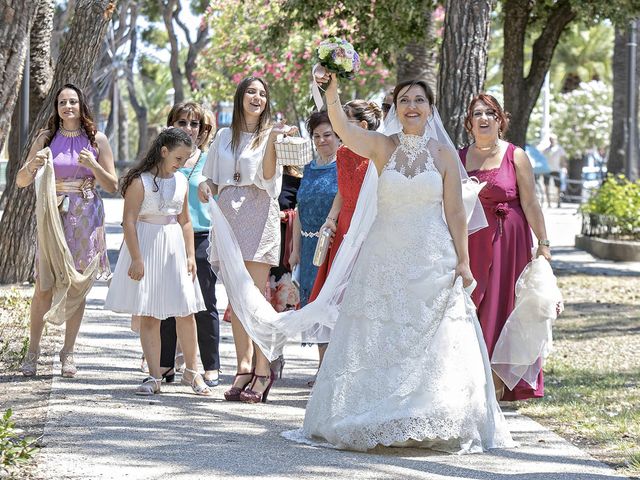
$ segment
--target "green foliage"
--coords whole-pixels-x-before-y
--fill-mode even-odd
[[[19,466],[28,463],[36,452],[38,448],[34,445],[36,440],[30,437],[21,438],[20,433],[15,427],[15,422],[11,421],[12,410],[8,408],[0,419],[0,476],[2,476],[3,470],[10,474],[9,468]]]
[[[30,300],[21,295],[16,290],[0,293],[0,370],[7,371],[15,369],[22,361],[27,351],[29,338],[28,334],[29,322],[29,312]]]
[[[614,28],[609,22],[603,22],[586,28],[577,23],[570,26],[561,37],[555,52],[550,69],[550,80],[553,91],[558,91],[562,90],[566,91],[571,89],[569,84],[572,79],[579,81],[601,80],[607,83],[611,83],[612,73],[611,54],[613,50]]]
[[[282,2],[282,11],[290,21],[300,23],[303,28],[317,30],[318,24],[327,21],[329,25],[329,31],[322,33],[326,36],[333,35],[348,39],[359,53],[378,51],[380,58],[388,68],[393,66],[396,52],[403,49],[409,42],[419,42],[425,39],[427,23],[431,14],[438,2],[430,0],[350,0],[346,2],[337,2],[329,0],[317,0],[313,2],[306,0],[286,0]],[[277,39],[287,35],[289,23],[271,24],[269,31],[270,37]]]
[[[159,28],[155,26],[148,26],[140,32],[141,38],[145,43],[158,49],[163,49],[167,47],[169,40],[167,30]]]
[[[550,104],[551,130],[557,135],[559,144],[563,146],[569,157],[579,157],[591,148],[605,146],[609,143],[609,136],[611,131],[612,113],[612,93],[611,86],[599,81],[590,81],[592,82],[581,83],[580,87],[568,93],[557,93],[551,95]],[[537,137],[542,123],[542,95],[531,115],[529,125],[527,137],[532,144]]]
[[[596,215],[604,218],[609,231],[620,237],[640,238],[640,180],[632,182],[622,175],[609,175],[607,179],[595,194],[581,208],[583,215]]]

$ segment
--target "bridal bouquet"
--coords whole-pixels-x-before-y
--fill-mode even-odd
[[[345,40],[337,37],[331,37],[321,42],[317,49],[316,56],[319,64],[329,72],[337,74],[339,78],[353,79],[360,68],[360,60],[359,56],[352,45]]]

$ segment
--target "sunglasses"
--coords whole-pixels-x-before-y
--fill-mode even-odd
[[[188,126],[194,129],[199,129],[202,122],[198,121],[191,121],[189,122],[185,120],[179,120],[174,123],[179,127],[184,128]]]

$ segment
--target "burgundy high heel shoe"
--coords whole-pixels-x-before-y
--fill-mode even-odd
[[[240,393],[240,401],[244,403],[266,403],[268,394],[274,382],[275,378],[275,372],[272,370],[270,370],[270,376],[254,375],[253,377],[253,381],[250,388],[246,389]],[[255,386],[257,379],[269,379],[269,382],[264,392],[259,392],[252,390]]]
[[[230,401],[241,401],[240,395],[246,388],[250,384],[254,374],[254,371],[251,372],[241,373],[236,373],[234,380],[234,384],[236,379],[236,378],[242,376],[250,376],[249,380],[240,387],[233,386],[228,390],[224,394],[225,400]]]

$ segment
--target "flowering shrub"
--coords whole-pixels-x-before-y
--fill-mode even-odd
[[[640,239],[640,180],[631,183],[624,175],[609,175],[606,180],[596,193],[580,208],[583,215],[583,233],[593,236],[626,238],[631,239]]]
[[[201,99],[215,102],[231,100],[237,84],[246,76],[253,75],[264,78],[270,86],[272,102],[276,110],[284,112],[288,121],[302,120],[306,117],[311,106],[310,93],[311,69],[314,62],[314,54],[321,38],[335,35],[340,26],[334,24],[328,15],[319,17],[314,28],[303,27],[302,23],[290,20],[284,10],[285,0],[274,0],[266,2],[247,2],[240,0],[226,0],[208,8],[206,16],[212,35],[210,46],[203,51],[199,60],[197,74],[203,89],[199,94]],[[367,98],[384,88],[389,72],[382,64],[376,51],[360,55],[361,68],[356,81],[342,84],[343,97],[344,101],[355,96]],[[274,25],[287,25],[287,33],[275,39],[270,36],[270,28]],[[260,3],[260,8],[256,8],[256,3]]]
[[[580,157],[585,152],[595,146],[604,146],[608,145],[611,129],[612,115],[612,93],[611,86],[600,81],[582,82],[579,88],[565,94],[559,93],[551,96],[550,104],[551,130],[557,135],[559,144],[563,146],[569,157]],[[542,122],[542,103],[541,98],[533,111],[529,121],[528,138],[532,140],[537,138]]]

